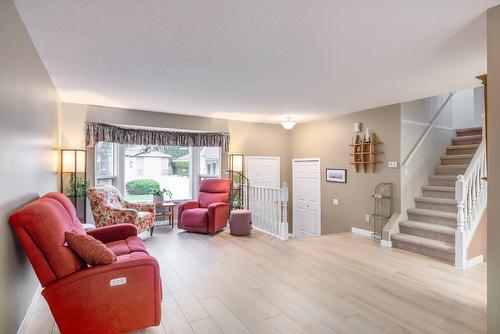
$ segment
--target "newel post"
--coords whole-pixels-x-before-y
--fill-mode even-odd
[[[288,188],[287,183],[283,183],[282,187],[281,188],[281,202],[282,218],[280,223],[279,234],[280,238],[284,240],[288,240],[288,227],[289,229],[287,216],[288,214]]]
[[[455,198],[457,202],[457,206],[458,210],[457,215],[457,229],[455,235],[455,266],[465,269],[467,262],[466,237],[465,224],[465,191],[464,176],[458,174],[455,189]]]

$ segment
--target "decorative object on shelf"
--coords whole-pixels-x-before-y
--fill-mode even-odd
[[[172,196],[172,192],[169,190],[164,188],[162,189],[158,188],[154,190],[153,191],[153,202],[156,204],[163,204],[164,202],[164,195],[167,195],[171,200]]]
[[[363,138],[357,133],[353,140],[354,144],[349,145],[353,148],[353,153],[349,154],[354,157],[351,163],[355,167],[355,171],[359,172],[361,168],[365,174],[370,166],[372,172],[376,172],[376,165],[384,162],[376,159],[377,155],[385,153],[377,150],[377,146],[384,143],[378,141],[375,133],[374,132],[368,135],[364,134],[365,138]],[[370,138],[366,141],[366,137]]]
[[[372,197],[374,200],[374,209],[373,214],[370,215],[370,220],[373,225],[373,230],[372,237],[377,240],[382,240],[382,232],[385,225],[388,222],[392,215],[392,183],[380,183],[375,187],[375,191]]]
[[[345,169],[339,169],[327,168],[326,171],[326,182],[345,183],[347,183],[347,170]]]
[[[284,121],[282,122],[281,123],[284,129],[289,130],[291,130],[296,124],[296,122],[291,119],[293,118],[289,117]]]
[[[362,123],[360,122],[358,122],[353,124],[353,132],[358,133],[362,131]]]
[[[60,162],[60,191],[68,196],[74,204],[78,218],[84,223],[86,219],[86,204],[87,190],[91,184],[86,179],[86,165],[87,161],[86,156],[86,151],[78,149],[61,149]]]
[[[365,130],[364,139],[365,142],[370,142],[371,137],[370,134],[370,130],[368,126]]]

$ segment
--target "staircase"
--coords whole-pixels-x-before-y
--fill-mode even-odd
[[[456,130],[456,137],[452,138],[452,145],[447,147],[445,154],[441,156],[441,165],[436,166],[434,175],[429,177],[429,185],[422,186],[422,197],[415,198],[416,207],[407,210],[408,220],[400,223],[400,233],[394,234],[391,237],[393,247],[436,258],[451,263],[455,263],[455,235],[457,228],[457,202],[455,198],[455,184],[457,180],[457,176],[465,173],[472,159],[482,140],[482,128],[466,128]]]

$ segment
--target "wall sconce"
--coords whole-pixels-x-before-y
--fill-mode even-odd
[[[83,223],[86,219],[86,204],[85,197],[81,197],[87,194],[80,194],[80,192],[86,191],[87,182],[86,177],[86,167],[87,159],[85,150],[75,149],[61,149],[60,156],[60,186],[61,192],[67,195],[72,201],[78,214],[83,214]]]

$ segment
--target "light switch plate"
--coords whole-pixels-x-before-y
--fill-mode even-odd
[[[334,198],[333,201],[333,205],[338,205],[339,203],[338,199]]]
[[[369,223],[370,221],[370,214],[366,214],[365,217],[365,222]]]
[[[398,162],[396,161],[389,161],[388,163],[388,167],[391,168],[397,168],[398,166]]]

